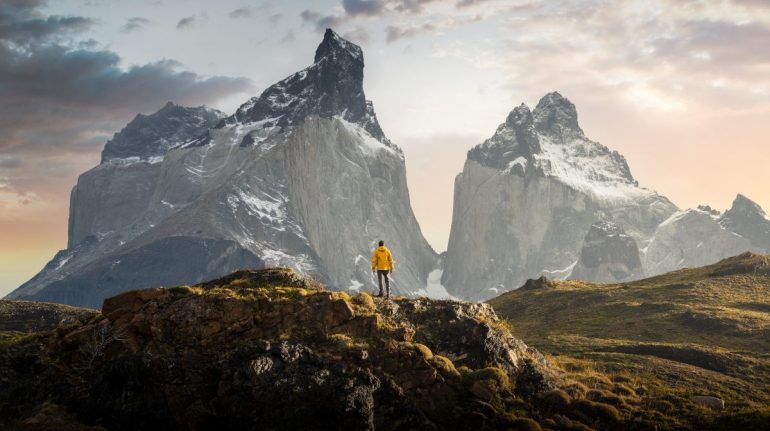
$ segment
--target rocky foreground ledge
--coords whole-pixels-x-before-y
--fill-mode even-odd
[[[343,292],[333,292],[284,268],[237,272],[228,277],[199,285],[131,291],[106,300],[101,314],[83,317],[51,331],[32,334],[0,345],[0,429],[98,429],[121,430],[148,429],[372,429],[391,430],[422,429],[538,429],[538,424],[529,418],[537,401],[552,388],[555,380],[544,357],[511,335],[489,305],[424,299],[379,300],[365,293],[352,297]]]

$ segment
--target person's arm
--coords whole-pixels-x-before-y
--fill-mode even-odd
[[[375,272],[376,270],[377,259],[377,255],[376,250],[375,250],[372,256],[372,271]]]
[[[388,253],[388,259],[390,268],[390,272],[392,273],[394,269],[394,264],[392,255],[389,250]]]

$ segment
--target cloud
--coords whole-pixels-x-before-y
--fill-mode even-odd
[[[358,15],[375,15],[380,13],[384,9],[385,5],[384,0],[342,0],[342,5],[346,13],[353,16]]]
[[[141,17],[133,17],[128,20],[121,28],[121,32],[125,33],[129,33],[143,29],[147,25],[151,23],[151,21],[145,18]]]
[[[235,9],[228,13],[228,16],[233,19],[237,19],[254,18],[266,13],[266,11],[272,7],[272,4],[269,2],[264,2],[258,6],[245,6]],[[277,15],[282,15],[278,13],[270,17],[271,21],[273,17]]]
[[[0,155],[0,169],[13,169],[17,168],[21,166],[21,157],[17,155]]]
[[[184,69],[177,61],[166,60],[125,68],[121,67],[121,58],[91,39],[75,40],[91,25],[91,21],[75,17],[44,16],[35,7],[42,3],[30,1],[0,4],[0,144],[0,167],[4,181],[4,192],[0,200],[8,218],[26,202],[30,208],[55,201],[65,206],[68,191],[77,175],[98,161],[98,154],[105,141],[139,112],[148,113],[157,110],[170,100],[187,105],[207,104],[254,88],[249,79],[218,76],[205,77]]]
[[[389,26],[385,28],[386,36],[386,42],[391,43],[401,39],[414,37],[421,34],[436,31],[436,26],[430,23],[426,23],[418,26],[409,27]]]
[[[425,5],[436,2],[436,0],[390,0],[389,3],[392,9],[397,12],[414,14],[419,13],[423,11]]]
[[[205,13],[201,13],[203,14],[194,15],[182,18],[178,22],[176,26],[177,29],[182,30],[191,29],[200,25],[204,23],[208,19],[208,15]]]
[[[295,36],[294,32],[290,30],[280,39],[280,43],[284,44],[295,41]]]
[[[44,3],[40,0],[11,0],[0,3],[0,40],[7,44],[11,44],[22,47],[26,47],[38,44],[43,41],[60,40],[78,32],[85,30],[94,24],[92,19],[74,16],[57,16],[41,17],[35,9]]]
[[[371,37],[367,30],[364,27],[358,26],[356,28],[343,34],[344,38],[360,45],[361,44],[369,43],[371,41]]]
[[[341,17],[333,15],[323,15],[317,12],[308,10],[303,10],[300,14],[304,24],[311,24],[317,32],[322,32],[327,28],[333,28],[342,24],[345,20]]]
[[[268,21],[272,24],[274,25],[277,24],[283,19],[284,15],[281,13],[278,13],[271,15],[268,17]]]
[[[229,17],[235,19],[245,18],[249,18],[253,17],[253,9],[245,7],[241,7],[231,11],[228,14]]]
[[[456,3],[456,7],[459,8],[463,8],[473,6],[489,1],[490,0],[461,0]]]

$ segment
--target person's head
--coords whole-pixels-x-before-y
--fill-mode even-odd
[[[380,240],[378,244],[380,246],[384,246],[384,241],[382,240]]]

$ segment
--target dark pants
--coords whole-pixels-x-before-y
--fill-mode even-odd
[[[384,277],[387,294],[388,296],[390,293],[389,280],[388,273],[389,275],[389,270],[377,270],[378,279],[379,285],[379,294],[382,295],[383,293],[383,277]]]

